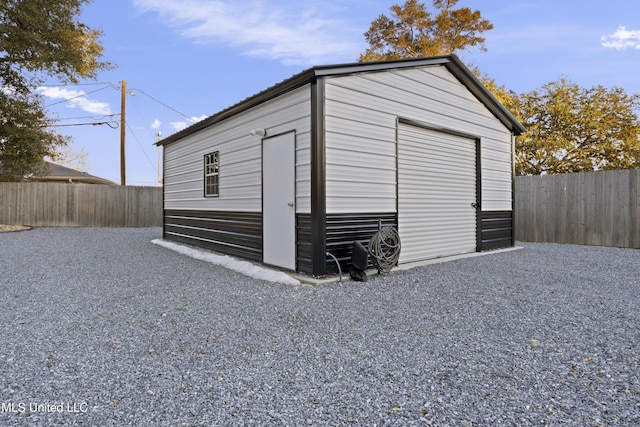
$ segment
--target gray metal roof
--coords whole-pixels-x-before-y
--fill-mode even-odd
[[[91,175],[85,172],[70,168],[57,164],[51,162],[45,161],[43,166],[39,172],[29,178],[30,181],[51,182],[85,183],[94,184],[119,185],[116,183],[106,179]]]
[[[166,145],[181,139],[198,131],[224,120],[271,99],[311,82],[320,77],[345,75],[359,73],[425,66],[441,65],[446,67],[455,77],[469,89],[471,93],[485,105],[514,135],[519,135],[527,131],[517,120],[469,70],[456,55],[443,56],[371,62],[354,63],[318,66],[310,68],[260,92],[243,100],[238,103],[159,141],[156,145]]]

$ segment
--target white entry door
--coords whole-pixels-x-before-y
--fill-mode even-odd
[[[292,132],[263,139],[263,263],[295,271],[296,264],[295,235],[295,133]]]

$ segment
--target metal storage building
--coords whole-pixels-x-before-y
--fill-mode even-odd
[[[158,142],[164,149],[164,238],[210,249],[318,277],[333,272],[334,265],[327,252],[335,255],[346,268],[354,240],[366,243],[378,229],[378,222],[398,227],[402,245],[399,264],[433,258],[513,246],[513,162],[515,137],[526,130],[490,93],[455,55],[417,59],[313,67]]]

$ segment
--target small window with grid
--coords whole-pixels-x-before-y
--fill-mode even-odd
[[[204,155],[204,181],[204,193],[205,197],[212,197],[219,196],[219,152],[215,152]]]

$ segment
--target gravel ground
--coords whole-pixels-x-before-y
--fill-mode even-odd
[[[483,425],[640,426],[640,250],[549,244],[522,244],[525,249],[432,265],[372,278],[367,283],[347,282],[316,286],[275,284],[254,279],[176,253],[149,242],[161,235],[160,229],[42,229],[0,234],[0,334],[0,425],[183,426],[208,425],[278,425],[479,426]]]

